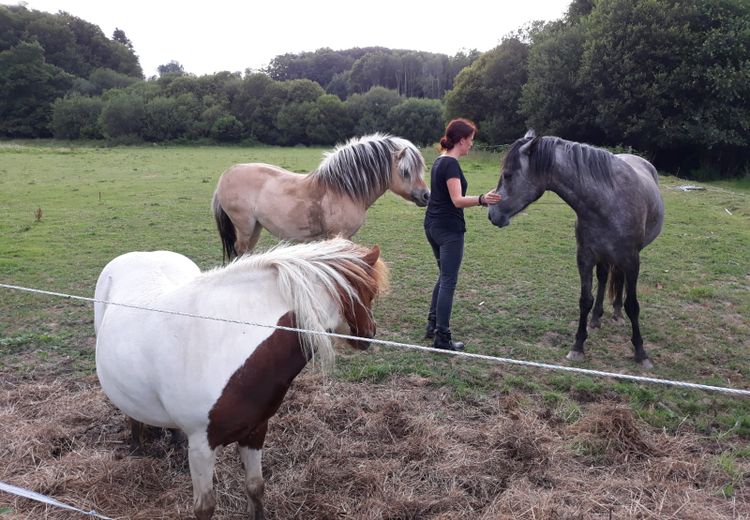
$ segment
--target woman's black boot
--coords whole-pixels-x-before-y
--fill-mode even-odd
[[[425,332],[424,339],[433,339],[435,336],[436,322],[435,318],[430,317],[432,318],[428,318],[428,320]]]
[[[456,351],[464,350],[465,346],[463,342],[456,341],[452,341],[450,331],[446,332],[441,331],[437,329],[435,331],[435,337],[433,343],[433,348]]]

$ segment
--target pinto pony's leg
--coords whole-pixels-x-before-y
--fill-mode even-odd
[[[205,433],[192,435],[188,438],[189,448],[189,465],[193,486],[194,514],[198,520],[210,520],[213,515],[216,503],[213,491],[213,480],[215,461],[215,451],[210,448]]]
[[[601,324],[601,318],[603,314],[603,304],[605,292],[607,285],[607,281],[609,273],[609,268],[608,264],[599,262],[596,266],[597,286],[597,293],[593,309],[591,323],[591,328],[600,328]]]
[[[584,343],[587,338],[587,329],[588,315],[593,305],[594,300],[591,293],[592,287],[592,272],[594,264],[592,259],[583,255],[579,250],[577,261],[581,285],[581,290],[579,302],[579,308],[580,312],[578,329],[576,335],[576,339],[573,347],[566,357],[570,360],[576,361],[580,361],[584,359]]]
[[[262,502],[264,491],[264,482],[262,474],[262,449],[267,429],[267,421],[260,425],[252,432],[250,436],[239,443],[239,454],[245,470],[245,483],[249,498],[248,505],[248,518],[251,520],[264,520],[264,511]]]
[[[131,433],[130,447],[131,451],[131,455],[139,456],[143,454],[143,445],[145,437],[145,424],[128,417],[130,423]]]

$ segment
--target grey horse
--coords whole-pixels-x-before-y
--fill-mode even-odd
[[[647,160],[632,154],[613,154],[603,149],[551,136],[537,136],[532,129],[525,136],[514,143],[505,158],[497,190],[503,199],[489,208],[489,218],[494,225],[503,227],[509,224],[510,219],[549,190],[560,196],[576,213],[577,262],[581,284],[579,322],[574,345],[566,357],[572,361],[584,360],[584,343],[587,338],[588,314],[594,306],[590,326],[597,329],[602,322],[604,293],[609,279],[610,296],[613,300],[614,319],[621,318],[623,287],[626,295],[624,307],[632,325],[632,339],[636,362],[645,368],[653,367],[644,348],[639,323],[640,308],[637,298],[637,284],[640,268],[640,251],[660,234],[664,216],[664,204],[659,190],[657,170]],[[596,299],[592,298],[592,271],[595,266],[598,283]]]

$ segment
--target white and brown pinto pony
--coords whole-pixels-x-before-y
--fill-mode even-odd
[[[339,237],[328,241],[279,246],[263,254],[243,256],[227,266],[202,273],[192,261],[180,254],[164,251],[127,253],[109,262],[99,276],[95,296],[96,362],[98,378],[106,395],[126,415],[139,423],[182,430],[187,436],[196,518],[211,519],[216,503],[213,492],[214,460],[219,448],[237,442],[246,477],[250,518],[263,519],[261,455],[269,418],[274,415],[294,378],[310,361],[329,368],[334,358],[331,336],[296,332],[283,327],[321,332],[332,331],[370,339],[376,334],[371,303],[387,284],[387,270],[379,255],[379,247],[369,249]],[[355,348],[368,348],[368,340],[346,340]]]
[[[426,206],[429,198],[429,190],[423,179],[425,161],[419,150],[408,139],[377,133],[358,138],[354,138],[326,153],[319,167],[308,175],[295,174],[273,165],[259,163],[237,164],[225,171],[219,179],[213,198],[212,206],[223,247],[224,257],[231,259],[254,248],[264,227],[277,238],[297,242],[319,240],[336,236],[352,237],[364,223],[366,211],[388,189],[421,207]]]

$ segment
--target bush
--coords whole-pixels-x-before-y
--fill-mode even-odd
[[[444,112],[442,103],[438,100],[428,99],[409,98],[391,109],[388,114],[388,118],[391,131],[395,134],[410,140],[416,144],[426,146],[437,142],[442,134],[444,126]]]
[[[140,95],[124,92],[120,92],[110,98],[103,107],[99,120],[102,131],[107,138],[112,139],[136,136],[140,136],[142,131],[145,117],[145,104],[143,99]]]
[[[74,95],[66,98],[59,98],[54,102],[51,127],[54,137],[60,139],[98,139],[102,137],[99,119],[104,103],[101,98],[93,98],[86,96]]]
[[[237,142],[242,138],[243,130],[243,125],[237,118],[231,115],[227,115],[217,118],[211,128],[211,137],[220,142]]]

